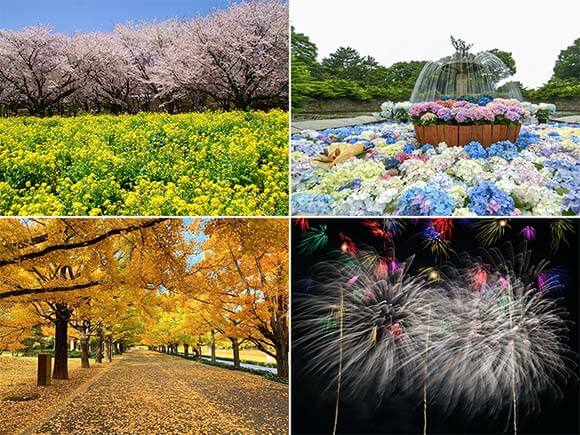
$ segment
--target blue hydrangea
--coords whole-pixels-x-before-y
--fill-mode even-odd
[[[580,215],[580,188],[576,188],[578,189],[570,190],[565,197],[563,206],[564,210],[568,210],[576,215]]]
[[[312,157],[320,154],[324,152],[327,147],[327,145],[322,142],[315,142],[307,140],[301,139],[303,140],[293,140],[292,143],[293,150],[301,152],[308,156]]]
[[[477,99],[474,97],[470,95],[461,95],[456,98],[457,101],[466,101],[470,103],[476,104],[477,103]]]
[[[563,160],[546,160],[543,166],[554,170],[554,174],[550,183],[550,187],[557,188],[564,188],[570,190],[579,187],[580,181],[580,163]]]
[[[487,157],[487,153],[486,151],[480,143],[475,141],[473,141],[464,147],[465,152],[469,155],[469,157],[474,159],[481,158],[485,158]]]
[[[413,153],[415,150],[415,146],[412,144],[406,144],[403,150],[405,152],[403,153],[409,154]]]
[[[360,188],[361,186],[361,179],[359,178],[357,178],[349,182],[342,186],[338,189],[339,192],[347,189],[356,190]]]
[[[439,187],[433,186],[428,186],[424,188],[414,187],[404,192],[400,199],[397,214],[407,216],[446,216],[450,215],[455,207],[455,202],[444,190]]]
[[[493,97],[488,95],[484,95],[477,100],[477,104],[480,106],[485,106],[492,101],[493,101]]]
[[[515,205],[513,200],[510,196],[500,189],[492,182],[485,181],[468,190],[468,195],[470,199],[469,208],[471,211],[481,216],[500,216],[509,215],[513,212]]]
[[[385,159],[384,160],[384,166],[386,170],[397,168],[400,164],[400,163],[397,159],[393,158],[387,158]]]
[[[540,139],[538,135],[526,130],[522,130],[519,135],[515,143],[516,147],[521,150],[526,148],[530,145],[539,143]]]
[[[508,141],[501,141],[491,145],[487,150],[487,154],[489,158],[495,156],[503,158],[507,160],[511,160],[516,157],[517,157],[518,153],[517,147],[512,143]]]
[[[421,151],[426,154],[427,153],[435,153],[436,151],[432,144],[426,144],[421,147]]]
[[[332,214],[333,208],[333,201],[331,196],[326,194],[321,194],[313,195],[306,193],[297,193],[292,196],[292,209],[294,214],[313,215],[328,215]]]

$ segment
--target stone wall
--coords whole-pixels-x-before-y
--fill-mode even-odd
[[[367,112],[371,113],[380,111],[380,106],[386,99],[377,99],[366,101],[358,101],[345,98],[339,98],[341,99],[311,101],[305,104],[303,108],[301,108],[300,112],[309,113],[338,113],[343,112],[347,113],[354,112]]]
[[[303,108],[298,112],[305,113],[315,113],[320,114],[329,113],[338,114],[342,112],[346,113],[361,112],[373,113],[380,111],[380,105],[386,100],[382,99],[375,99],[367,101],[358,101],[345,98],[340,99],[311,101],[305,104]],[[540,101],[543,102],[555,103],[559,111],[563,111],[580,112],[580,98],[570,98],[568,99],[555,99],[548,101]]]
[[[558,111],[565,111],[576,112],[580,113],[580,98],[574,98],[560,99],[554,98],[556,99],[538,101],[534,101],[534,103],[544,102],[547,103],[552,103],[556,105]]]

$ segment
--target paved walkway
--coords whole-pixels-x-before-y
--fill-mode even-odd
[[[330,119],[291,122],[291,130],[292,134],[305,130],[323,130],[329,128],[337,128],[355,125],[366,124],[380,122],[373,116],[359,116],[355,117]]]
[[[553,119],[556,121],[557,121],[569,123],[580,123],[580,115],[570,115],[572,116],[567,116],[556,118]]]
[[[37,426],[33,433],[54,434],[114,434],[219,433],[288,433],[288,386],[270,381],[260,376],[217,368],[171,356],[140,349],[136,349],[128,353],[80,392]]]

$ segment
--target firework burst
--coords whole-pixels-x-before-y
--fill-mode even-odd
[[[420,235],[424,249],[428,249],[431,253],[433,255],[438,258],[445,258],[454,252],[451,246],[451,241],[447,239],[444,233],[439,232],[433,223],[429,222],[421,232]],[[449,230],[445,229],[443,230],[446,232]]]
[[[311,255],[317,251],[323,248],[327,245],[328,241],[327,226],[325,225],[320,225],[320,227],[310,227],[304,234],[298,246],[299,252],[306,255]]]
[[[435,231],[440,234],[440,235],[443,240],[448,240],[452,237],[454,225],[453,219],[445,218],[436,218],[431,220],[431,224]]]
[[[508,256],[504,257],[498,249],[490,249],[483,258],[464,257],[470,265],[460,267],[450,266],[442,280],[446,293],[447,314],[444,322],[432,324],[433,331],[429,362],[429,382],[432,399],[450,410],[459,405],[472,414],[488,413],[493,415],[510,408],[515,432],[517,430],[516,417],[521,412],[533,412],[539,410],[540,394],[551,393],[555,399],[561,398],[561,386],[573,375],[571,353],[566,343],[567,325],[567,314],[557,301],[545,297],[534,284],[548,263],[530,264],[531,253],[526,250],[512,257],[512,248],[507,247]],[[553,289],[561,284],[554,280],[546,280],[545,285]],[[485,278],[473,279],[473,270],[485,274]]]
[[[341,232],[338,235],[341,242],[340,248],[343,253],[346,253],[351,255],[355,255],[358,251],[358,249],[356,245],[349,236]]]
[[[550,230],[552,238],[550,247],[552,252],[557,252],[561,246],[563,244],[567,245],[568,243],[566,239],[566,235],[574,233],[575,229],[573,224],[569,220],[563,219],[558,219],[551,222],[550,226]]]
[[[309,227],[309,223],[308,219],[304,218],[294,218],[294,224],[299,228],[301,232],[305,232]]]
[[[474,227],[475,231],[475,238],[484,246],[490,246],[500,240],[504,235],[506,230],[510,228],[508,219],[484,219],[475,223]]]
[[[536,236],[536,230],[533,226],[527,225],[529,226],[526,226],[521,230],[519,234],[525,239],[523,240],[531,241],[535,240]]]
[[[308,370],[328,380],[328,389],[337,392],[337,417],[339,396],[355,399],[375,394],[377,406],[388,393],[405,393],[423,403],[425,432],[427,427],[428,404],[436,403],[442,410],[450,413],[460,407],[468,415],[489,415],[497,418],[509,411],[509,421],[517,432],[517,419],[520,414],[538,411],[541,397],[561,398],[563,387],[574,374],[574,356],[566,343],[568,331],[567,314],[558,301],[548,297],[563,281],[548,269],[546,260],[533,265],[531,253],[525,245],[517,251],[509,244],[502,249],[483,249],[474,256],[463,254],[454,257],[453,263],[423,270],[415,277],[409,273],[410,260],[391,271],[387,259],[369,251],[358,252],[349,262],[327,261],[317,265],[313,278],[317,291],[296,301],[295,328],[295,343],[308,359]]]

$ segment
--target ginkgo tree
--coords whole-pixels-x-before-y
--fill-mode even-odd
[[[199,231],[201,224],[206,238],[202,245],[204,259],[196,266],[200,272],[194,274],[190,292],[200,298],[204,298],[213,309],[209,311],[211,322],[227,330],[225,335],[234,337],[234,340],[247,340],[254,344],[259,350],[276,359],[278,375],[288,377],[288,222],[283,219],[215,219],[208,222],[195,221],[192,225],[192,230]]]

